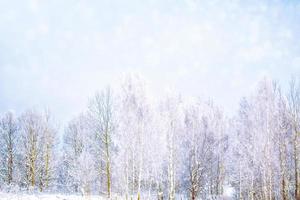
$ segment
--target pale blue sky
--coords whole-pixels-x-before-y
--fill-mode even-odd
[[[185,95],[200,96],[214,99],[218,105],[222,105],[227,113],[231,113],[236,109],[240,98],[250,93],[255,84],[262,76],[266,75],[278,80],[282,85],[286,84],[292,75],[300,77],[300,1],[279,0],[275,1],[253,0],[230,1],[218,0],[153,0],[149,1],[133,0],[92,0],[88,1],[68,0],[12,0],[6,1],[0,0],[0,112],[13,109],[18,113],[28,108],[35,107],[40,108],[49,107],[58,120],[66,121],[86,107],[88,97],[108,84],[115,84],[123,73],[134,71],[144,76],[154,93],[160,93],[164,87],[170,87]]]

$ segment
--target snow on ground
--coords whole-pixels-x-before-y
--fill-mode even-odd
[[[104,200],[107,198],[102,198],[99,196],[90,196],[86,197],[78,195],[69,195],[51,194],[22,194],[4,193],[0,192],[0,200],[97,200]]]
[[[96,195],[87,196],[75,195],[52,194],[28,194],[20,193],[16,194],[12,193],[8,193],[0,192],[0,200],[107,200],[107,198]],[[230,195],[226,195],[221,196],[217,197],[218,196],[212,196],[207,199],[212,200],[231,200],[233,199],[232,195],[232,191],[230,188]],[[126,198],[123,198],[119,197],[115,196],[110,200],[122,200]],[[176,199],[186,199],[182,197],[178,198]]]

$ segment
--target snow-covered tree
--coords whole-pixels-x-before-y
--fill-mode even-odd
[[[97,174],[96,175],[95,164],[95,159],[87,149],[84,149],[83,151],[75,162],[76,167],[72,169],[72,174],[74,178],[75,182],[77,182],[80,186],[80,190],[83,195],[90,195],[91,193],[93,183],[94,184]]]
[[[18,154],[20,155],[20,159],[19,166],[21,171],[22,179],[21,185],[23,185],[30,188],[34,188],[38,187],[41,191],[49,186],[51,180],[53,180],[54,162],[53,160],[54,158],[53,154],[56,129],[50,120],[50,115],[47,113],[41,114],[33,110],[29,110],[24,113],[20,118],[20,138],[18,150]]]
[[[174,92],[167,92],[163,95],[152,95],[144,80],[140,76],[130,75],[123,80],[114,92],[109,88],[103,90],[92,98],[83,113],[74,117],[66,126],[62,137],[58,137],[61,132],[49,112],[40,112],[29,110],[17,116],[10,112],[2,114],[0,118],[0,177],[1,189],[12,188],[16,185],[22,188],[44,191],[54,191],[80,193],[84,195],[99,194],[111,199],[118,195],[127,200],[132,199],[162,200],[189,199],[193,200],[204,199],[229,198],[243,200],[277,200],[300,199],[299,161],[300,141],[300,87],[299,80],[292,80],[289,91],[285,92],[278,83],[268,78],[263,78],[249,95],[241,99],[238,112],[229,117],[210,100],[188,98]]]
[[[61,179],[62,179],[60,184],[64,185],[67,190],[75,192],[80,192],[81,187],[82,187],[76,173],[80,170],[80,166],[78,164],[78,160],[84,150],[89,144],[88,139],[89,141],[89,136],[86,117],[82,114],[70,121],[65,131],[64,137],[62,161],[61,168],[63,173]]]
[[[110,198],[111,196],[112,174],[111,170],[112,166],[111,167],[112,157],[112,140],[112,136],[114,132],[114,105],[112,92],[110,88],[108,88],[102,92],[96,94],[94,98],[91,101],[89,105],[88,118],[88,122],[90,129],[94,135],[95,142],[94,145],[94,159],[98,161],[99,171],[98,175],[101,180],[104,174],[105,175],[106,183],[106,189],[107,197]]]
[[[1,164],[0,171],[1,179],[8,185],[9,185],[14,182],[14,174],[15,168],[16,150],[17,146],[16,145],[18,136],[17,133],[18,129],[18,125],[17,121],[13,112],[6,112],[0,119],[0,150],[1,158],[0,162]]]
[[[147,133],[147,122],[149,118],[149,105],[147,101],[147,95],[145,83],[139,76],[132,75],[125,78],[123,84],[122,82],[119,96],[118,117],[118,136],[120,140],[118,144],[119,154],[118,156],[120,160],[118,162],[124,170],[122,176],[125,177],[124,184],[124,190],[127,198],[130,194],[132,199],[134,194],[136,194],[139,200],[142,187],[143,175],[145,171],[145,136]]]
[[[293,164],[290,166],[294,169],[293,179],[294,187],[293,185],[294,191],[293,191],[295,199],[300,199],[300,160],[299,162],[300,156],[300,80],[298,79],[299,80],[292,79],[288,96],[288,101],[289,119],[291,124],[292,140],[292,160]]]
[[[167,150],[167,173],[168,177],[167,181],[168,191],[168,200],[175,200],[176,190],[176,185],[179,183],[176,179],[179,175],[178,171],[180,170],[180,166],[177,165],[179,158],[179,136],[183,129],[183,106],[181,97],[170,92],[164,100],[161,105],[162,113],[161,113],[164,124],[164,134],[166,134],[167,142],[166,140]]]
[[[50,188],[49,187],[53,185],[54,180],[56,177],[56,165],[57,159],[56,161],[55,157],[57,154],[56,145],[57,147],[57,141],[56,143],[57,137],[57,126],[56,126],[53,118],[49,111],[48,110],[43,114],[41,124],[42,122],[42,126],[40,142],[38,149],[39,153],[39,164],[38,168],[39,178],[39,187],[40,191],[46,190]]]

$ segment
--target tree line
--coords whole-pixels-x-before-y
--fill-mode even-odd
[[[12,112],[3,113],[0,118],[0,181],[2,190],[25,190],[47,192],[57,192],[89,194],[99,194],[111,198],[117,195],[125,199],[170,199],[210,199],[231,193],[234,199],[249,200],[300,199],[300,80],[292,79],[288,91],[283,92],[278,83],[267,78],[262,79],[250,95],[241,99],[239,109],[233,117],[226,116],[220,107],[216,106],[213,102],[197,98],[188,98],[176,93],[167,92],[159,97],[151,95],[144,80],[140,76],[127,76],[116,89],[106,88],[90,99],[86,109],[67,124],[62,131],[48,110],[41,112],[31,109],[17,116]]]

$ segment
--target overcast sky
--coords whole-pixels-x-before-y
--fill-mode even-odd
[[[284,85],[288,82],[291,76],[300,76],[300,1],[284,0],[273,1],[255,0],[228,1],[202,0],[103,0],[80,1],[76,0],[0,0],[0,112],[15,110],[18,114],[25,109],[33,107],[41,108],[49,107],[58,120],[66,121],[86,107],[87,100],[96,90],[117,82],[123,74],[131,71],[141,74],[147,81],[154,93],[170,86],[184,95],[199,96],[213,99],[229,113],[234,112],[241,97],[250,93],[256,82],[265,75],[272,77]]]

